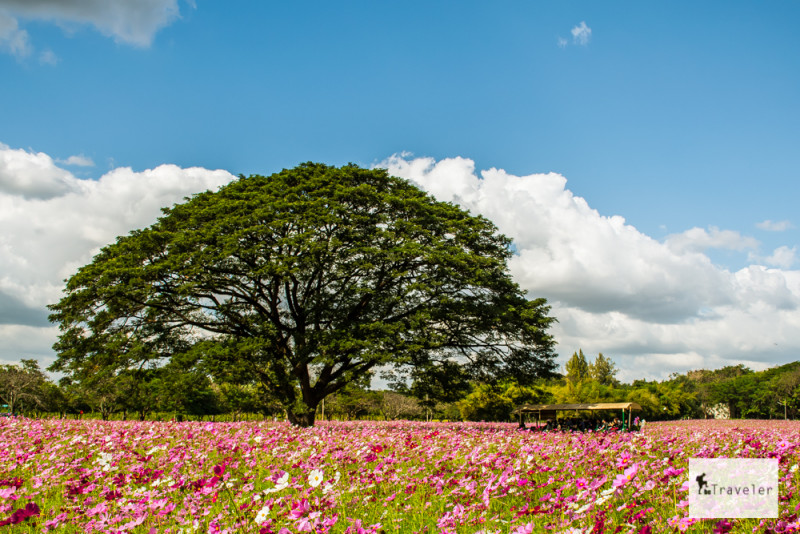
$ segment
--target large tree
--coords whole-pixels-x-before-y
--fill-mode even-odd
[[[515,378],[525,380],[553,372],[553,341],[547,330],[553,320],[544,299],[528,299],[506,270],[512,243],[485,218],[472,215],[451,203],[439,202],[405,180],[389,176],[383,169],[367,170],[351,164],[340,168],[310,163],[269,176],[244,176],[214,192],[204,192],[168,209],[154,225],[117,239],[67,281],[64,298],[49,308],[61,331],[54,370],[77,375],[97,366],[116,371],[162,366],[173,357],[196,358],[208,369],[232,379],[256,381],[282,402],[292,423],[311,426],[319,401],[379,366],[420,378],[422,372],[434,377],[452,366],[476,379]]]

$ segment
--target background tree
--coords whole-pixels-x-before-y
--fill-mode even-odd
[[[44,387],[46,377],[40,369],[37,361],[32,359],[22,359],[19,364],[0,365],[0,398],[8,407],[8,411],[14,413],[23,409],[35,409],[43,406],[46,393]]]
[[[574,383],[589,378],[589,366],[585,357],[585,356],[580,348],[579,351],[573,354],[567,362],[565,366],[566,376],[567,380]]]
[[[208,376],[200,372],[169,369],[162,380],[162,389],[160,395],[161,409],[173,413],[173,417],[178,418],[189,415],[196,416],[216,415],[223,412],[223,402]],[[254,408],[260,411],[260,407],[257,403]]]
[[[408,395],[404,395],[393,391],[383,391],[380,403],[380,410],[386,420],[409,419],[413,419],[422,415],[422,408],[416,398]]]
[[[94,374],[89,374],[80,381],[81,400],[90,405],[92,411],[100,413],[102,420],[108,420],[113,413],[130,405],[134,398],[129,396],[139,385],[131,378],[117,376],[111,369],[100,369]]]
[[[374,416],[380,414],[380,393],[372,391],[355,383],[351,383],[346,386],[329,397],[325,403],[326,417],[347,420],[353,420],[361,417]]]
[[[60,418],[64,418],[67,412],[70,408],[69,399],[65,390],[59,385],[48,380],[44,382],[42,386],[43,392],[43,400],[44,404],[43,411],[50,412],[58,413]]]
[[[472,392],[464,399],[458,402],[458,405],[462,419],[470,421],[508,421],[511,413],[515,407],[513,402],[505,393],[502,387],[498,385],[482,384],[477,384]]]
[[[606,357],[601,353],[599,353],[596,359],[589,367],[589,374],[592,379],[603,385],[609,386],[618,384],[616,378],[617,368],[611,359]]]
[[[366,170],[353,165],[337,168],[310,163],[267,177],[243,177],[215,192],[205,192],[167,210],[153,226],[117,239],[67,281],[66,295],[50,309],[62,332],[56,345],[57,359],[51,369],[75,376],[85,368],[99,366],[114,372],[132,368],[159,367],[181,354],[198,353],[209,369],[230,370],[256,381],[283,403],[292,424],[312,425],[320,401],[376,367],[390,365],[399,376],[422,382],[426,376],[443,377],[441,370],[457,364],[459,371],[483,381],[511,378],[527,380],[553,372],[553,341],[546,331],[552,322],[544,299],[528,300],[507,271],[512,245],[489,221],[448,203],[439,202],[404,180],[388,176],[384,170]]]
[[[257,411],[258,397],[258,392],[256,387],[251,384],[243,385],[223,382],[217,386],[223,407],[223,411],[233,414],[233,421],[237,421],[243,413],[253,413]]]
[[[525,386],[509,381],[504,383],[492,384],[475,384],[471,393],[457,403],[458,408],[462,419],[473,421],[509,421],[513,410],[520,405],[528,403],[536,404],[541,403],[546,403],[552,400],[549,394],[539,386]]]
[[[784,373],[776,376],[771,382],[769,389],[775,392],[779,406],[783,408],[783,414],[784,418],[788,418],[789,414],[796,411],[797,402],[800,391],[800,365]]]

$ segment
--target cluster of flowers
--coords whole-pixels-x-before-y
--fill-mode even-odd
[[[301,532],[362,534],[384,532],[523,534],[554,531],[574,533],[623,531],[644,534],[663,531],[800,532],[800,498],[797,494],[800,424],[791,422],[698,421],[649,424],[642,433],[529,433],[508,424],[385,422],[325,422],[304,430],[281,423],[179,423],[36,420],[12,418],[0,421],[4,445],[0,453],[0,520],[22,532],[146,532],[231,534],[235,533],[286,534]],[[780,517],[776,520],[697,521],[688,517],[688,459],[692,457],[780,458]]]

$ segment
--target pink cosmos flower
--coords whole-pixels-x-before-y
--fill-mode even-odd
[[[627,451],[622,451],[619,456],[616,463],[616,467],[621,468],[625,467],[631,463],[632,455]]]
[[[624,486],[630,482],[636,476],[638,469],[637,465],[635,464],[630,467],[626,469],[621,475],[617,475],[613,483],[613,488],[619,488]]]

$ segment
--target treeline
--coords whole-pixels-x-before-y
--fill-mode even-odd
[[[600,354],[590,362],[581,350],[571,356],[562,375],[524,385],[511,382],[471,383],[459,389],[459,394],[433,395],[422,386],[380,391],[370,390],[363,380],[327,397],[318,410],[319,419],[345,419],[511,421],[514,408],[526,403],[581,403],[633,401],[643,406],[642,416],[649,420],[688,418],[800,418],[800,361],[758,372],[741,365],[671,375],[666,381],[637,380],[627,385],[616,379],[617,369],[612,360]],[[56,384],[40,369],[37,361],[23,359],[18,365],[0,365],[0,396],[6,412],[65,417],[92,413],[103,419],[149,419],[155,416],[194,419],[223,417],[229,421],[258,417],[283,419],[285,414],[279,402],[256,385],[212,380],[209,375],[172,366],[155,369],[137,369],[111,376],[98,374],[75,383],[65,378]]]
[[[696,370],[683,374],[674,373],[667,380],[659,381],[636,380],[629,384],[622,384],[616,378],[617,370],[612,361],[601,354],[592,362],[588,362],[582,350],[572,355],[565,367],[566,372],[561,380],[547,382],[544,387],[548,394],[548,401],[560,403],[615,402],[624,401],[636,402],[642,406],[645,418],[650,420],[688,418],[750,418],[754,419],[797,418],[800,414],[800,361],[757,372],[742,365],[728,366],[715,370]]]

